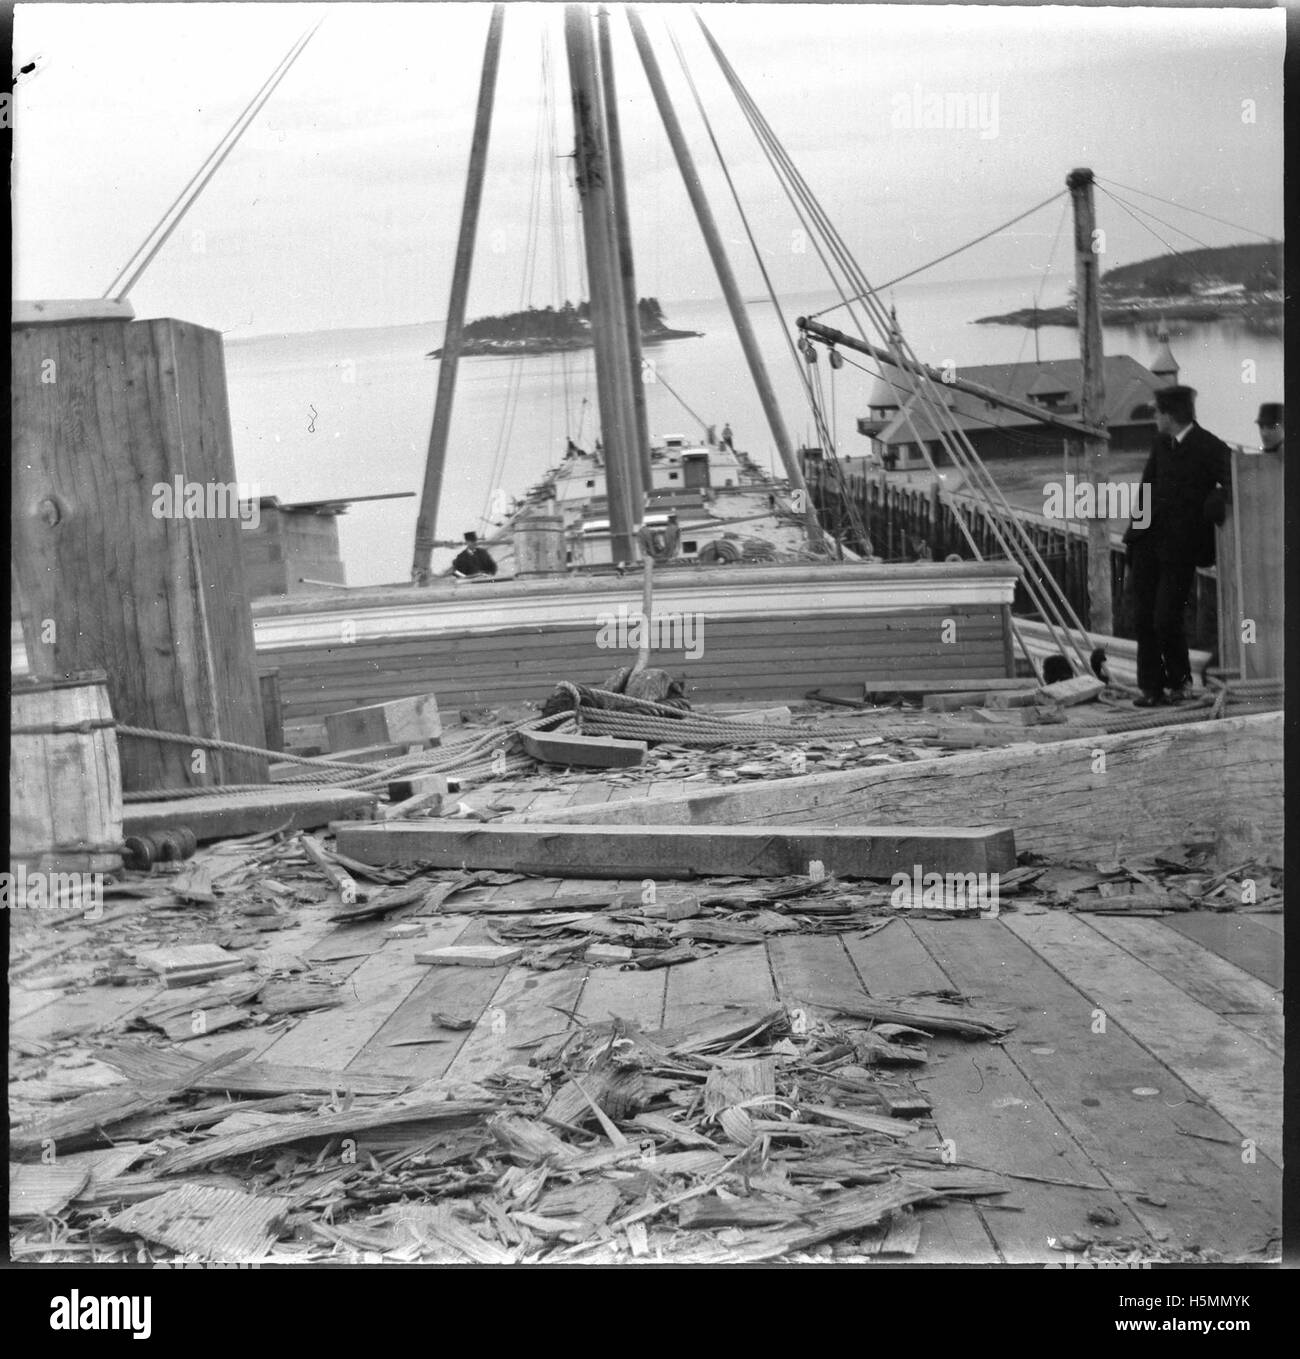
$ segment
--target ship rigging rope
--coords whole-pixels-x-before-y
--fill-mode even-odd
[[[1152,194],[1148,191],[1097,176],[1094,181],[1100,186],[1110,185],[1128,192],[1136,193],[1153,200],[1208,219],[1222,225],[1260,237],[1271,244],[1278,244],[1277,238],[1255,230],[1226,220],[1198,209]]]
[[[650,361],[643,358],[642,363],[643,372],[650,372],[653,376],[654,383],[663,386],[692,418],[699,423],[707,434],[710,427],[686,402],[667,381],[656,366],[651,365]]]
[[[1056,589],[1062,605],[1073,619],[1073,610],[1049,573],[1028,533],[1021,526],[962,431],[955,424],[945,404],[931,393],[928,377],[923,379],[911,399],[923,403],[949,456],[974,485],[981,474],[989,484],[983,495],[991,506],[1000,498],[1013,534],[1019,533],[1027,550],[1022,557],[1013,550],[994,520],[993,531],[1005,553],[1024,568],[1024,584],[1035,607],[1041,614],[1055,640],[1059,624],[1082,669],[1087,664],[1056,604],[1039,586],[1044,578],[1048,589]],[[889,329],[879,300],[843,241],[704,24],[697,14],[697,20],[718,62],[802,222],[807,223],[800,201],[825,233],[828,245],[849,280],[857,279],[860,298],[893,351],[916,360],[897,332]],[[932,472],[938,475],[927,445],[918,437],[909,407],[903,411]],[[983,556],[966,522],[957,513],[957,521],[975,558]],[[814,247],[843,298],[845,293],[813,233]],[[1038,670],[1023,639],[1013,623],[1013,633],[1023,653]],[[850,298],[846,300],[855,323],[863,330]],[[1041,578],[1030,564],[1036,562],[1042,573]],[[952,430],[952,437],[944,429],[945,420]],[[1074,621],[1082,636],[1082,625]],[[967,459],[961,445],[971,454]]]
[[[749,219],[677,35],[670,28],[669,38],[726,182],[776,317],[792,363],[802,386],[817,429],[818,441],[830,454],[837,478],[842,503],[846,510],[851,529],[870,555],[870,538],[857,506],[847,492],[842,473],[835,458],[833,429],[834,413],[828,426],[818,396],[820,389],[820,374],[815,385],[807,370],[813,365],[802,360],[792,337],[791,331]]]
[[[1158,217],[1154,214],[1136,204],[1129,204],[1123,199],[1103,187],[1102,192],[1125,211],[1131,218],[1146,230],[1163,245],[1170,257],[1180,258],[1193,273],[1197,274],[1204,283],[1212,285],[1218,282],[1186,258],[1190,252],[1176,248],[1142,218],[1148,217],[1170,230],[1185,236],[1199,247],[1207,250],[1212,248],[1198,238]],[[1139,218],[1138,213],[1144,214]]]
[[[980,244],[1065,196],[1067,191],[1062,190],[998,226],[928,262],[894,278],[870,291],[878,293],[928,270]],[[812,314],[814,318],[836,309],[845,303],[838,303]],[[862,300],[867,294],[863,294],[851,300]]]
[[[123,278],[129,274],[114,298],[120,301],[127,295],[197,200],[217,170],[225,160],[327,17],[323,16],[298,39],[170,205],[101,296],[109,299]],[[173,220],[163,229],[168,216],[180,206]],[[160,230],[158,238],[146,254],[149,243]],[[144,258],[135,267],[135,262],[143,254]]]
[[[1021,524],[926,373],[914,374],[912,401],[921,405],[949,457],[988,503],[990,527],[1008,557],[1022,567],[1025,588],[1057,645],[1073,651],[1083,674],[1088,666],[1076,637],[1088,637],[1070,603],[1046,567],[1028,531]],[[848,298],[813,233],[814,246],[861,333],[863,328],[852,303],[861,301],[890,350],[906,363],[917,364],[918,359],[896,328],[892,328],[879,299],[848,248],[697,12],[697,21],[727,81],[798,214],[805,223],[803,207],[824,235],[827,246],[857,296]],[[903,413],[932,473],[938,475],[928,444],[917,433],[909,402]],[[956,519],[976,559],[983,556],[960,513]],[[1012,625],[1020,650],[1034,663],[1021,635]],[[1005,525],[1018,546],[1013,547],[1002,530]]]

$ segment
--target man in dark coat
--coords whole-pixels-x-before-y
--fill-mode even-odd
[[[1284,406],[1280,403],[1265,403],[1260,406],[1256,423],[1259,429],[1261,445],[1265,452],[1282,453],[1284,446]]]
[[[473,577],[481,575],[495,576],[497,572],[497,565],[486,549],[478,545],[476,532],[465,532],[464,537],[466,546],[456,557],[453,562],[453,571],[459,577]]]
[[[1193,695],[1184,613],[1198,566],[1212,565],[1215,558],[1215,526],[1224,522],[1230,477],[1230,457],[1227,445],[1195,423],[1194,390],[1186,387],[1166,387],[1155,392],[1157,435],[1142,475],[1150,517],[1145,528],[1132,523],[1125,534],[1134,602],[1138,658],[1139,708],[1188,701]]]

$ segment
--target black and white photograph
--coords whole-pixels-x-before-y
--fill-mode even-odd
[[[1295,1263],[1283,1224],[1285,6],[793,3],[29,3],[11,5],[13,71],[2,120],[12,141],[10,854],[0,878],[8,940],[9,1264],[39,1271],[38,1326],[178,1341],[194,1317],[151,1314],[152,1270],[311,1267],[398,1281],[430,1267],[872,1269],[929,1280],[927,1310],[945,1312],[940,1268],[1122,1271],[1091,1318],[1101,1333],[1250,1331],[1254,1277]]]

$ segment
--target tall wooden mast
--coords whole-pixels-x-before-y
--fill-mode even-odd
[[[470,162],[456,254],[420,507],[417,521],[411,581],[418,585],[428,580],[445,465],[458,365],[462,344],[467,298],[484,179],[504,18],[504,4],[493,6],[486,42],[470,156]]]
[[[822,543],[820,527],[761,353],[714,218],[641,18],[635,8],[629,6],[626,12],[645,72],[734,324],[776,447],[791,486],[801,500],[809,543]]]
[[[649,492],[653,486],[648,420],[642,371],[643,361],[634,264],[608,10],[603,5],[598,9],[597,29],[611,184],[612,224],[620,276],[625,328],[629,355],[635,461],[643,491]]]
[[[640,476],[635,469],[635,440],[626,327],[622,319],[622,288],[615,259],[608,163],[604,137],[602,101],[589,17],[583,5],[565,6],[565,33],[575,128],[575,178],[581,202],[590,294],[590,317],[595,355],[598,402],[604,447],[606,485],[613,561],[630,562],[637,558],[632,528],[638,519]]]
[[[1099,269],[1093,193],[1094,176],[1090,168],[1077,168],[1066,179],[1073,203],[1076,274],[1076,309],[1082,361],[1082,389],[1079,416],[1084,424],[1105,430],[1104,361],[1099,293]],[[1094,517],[1088,520],[1088,556],[1089,630],[1107,635],[1113,631],[1109,520]],[[1085,475],[1098,486],[1097,505],[1109,503],[1100,493],[1100,484],[1107,478],[1108,438],[1104,435],[1083,440]]]

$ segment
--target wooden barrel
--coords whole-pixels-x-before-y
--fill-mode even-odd
[[[537,574],[563,574],[566,569],[566,554],[563,516],[557,515],[532,515],[518,522],[513,535],[517,576]]]
[[[11,692],[10,815],[10,862],[45,872],[112,872],[120,870],[123,833],[122,788],[117,745],[104,672],[91,671],[60,678],[13,678]]]

